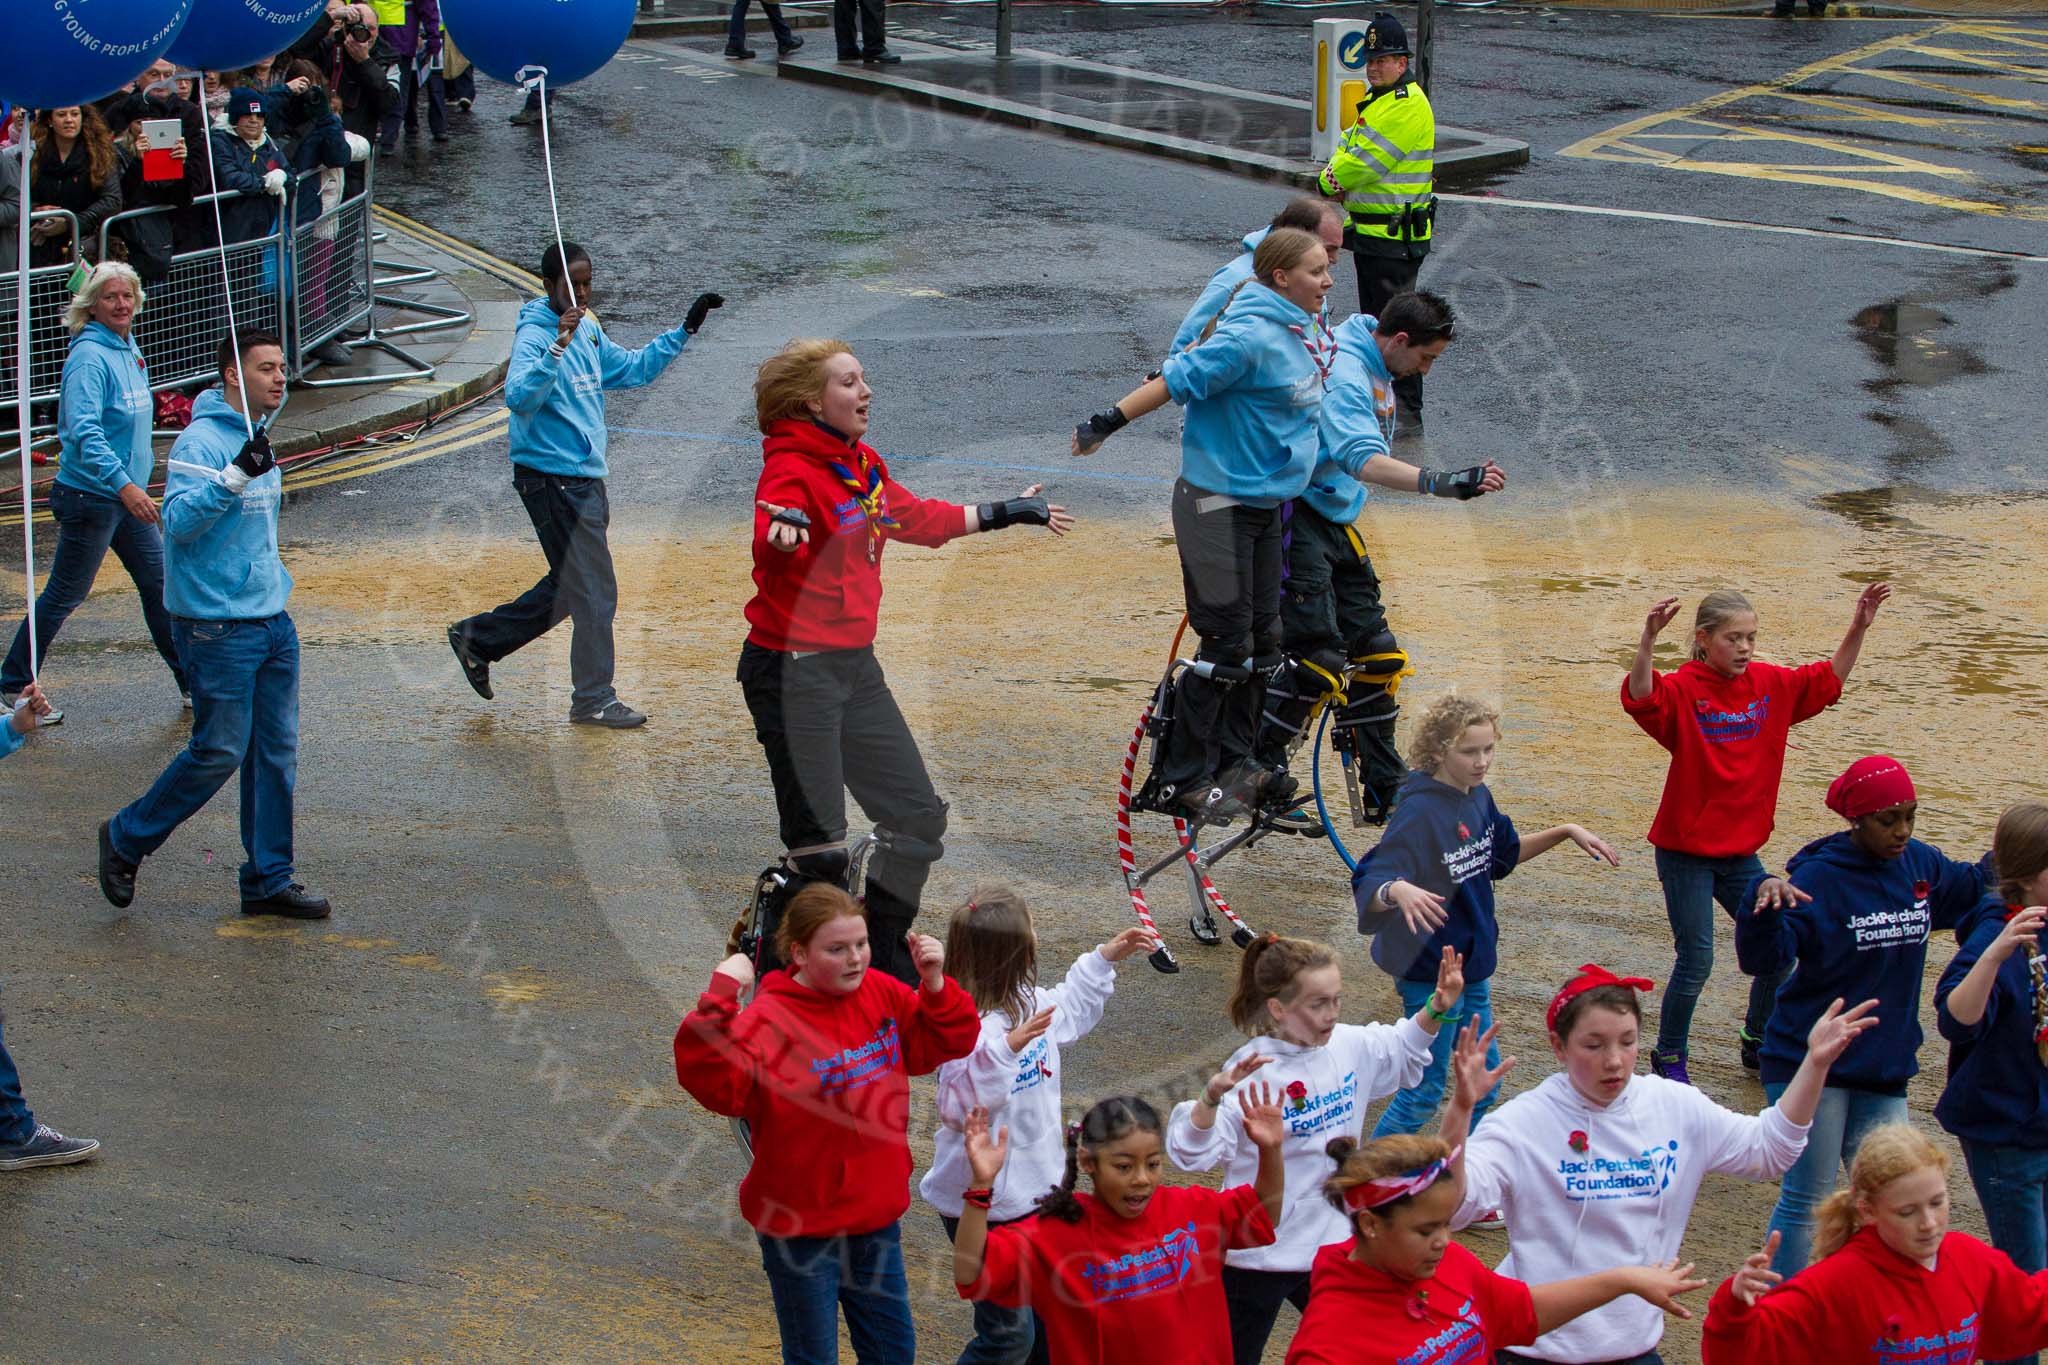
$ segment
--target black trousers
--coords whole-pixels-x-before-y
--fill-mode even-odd
[[[885,0],[834,0],[833,17],[838,57],[849,58],[857,55],[871,57],[878,55],[886,49]],[[859,35],[856,39],[856,14],[859,22]]]
[[[1354,249],[1352,254],[1357,277],[1359,311],[1376,317],[1395,294],[1415,289],[1422,260],[1374,254]],[[1399,406],[1417,414],[1422,410],[1422,376],[1413,375],[1395,379],[1394,387]]]
[[[1324,518],[1299,499],[1290,506],[1285,537],[1287,576],[1280,610],[1286,651],[1299,658],[1324,653],[1348,659],[1394,647],[1381,597],[1381,584],[1368,555],[1353,541],[1350,529]]]
[[[572,714],[588,714],[602,709],[615,699],[613,625],[617,604],[617,584],[608,545],[609,506],[604,480],[545,474],[515,464],[513,483],[528,513],[548,563],[548,573],[519,598],[456,624],[474,656],[488,663],[501,660],[569,618],[574,622],[570,658],[573,685]]]
[[[792,851],[842,843],[847,835],[846,795],[849,790],[875,826],[880,845],[868,865],[867,894],[874,965],[906,981],[916,979],[901,937],[915,918],[931,864],[942,856],[947,805],[937,796],[916,743],[888,687],[872,648],[801,653],[771,650],[750,641],[743,646],[736,674],[769,764],[783,845]]]
[[[1225,1264],[1221,1276],[1230,1327],[1234,1365],[1259,1365],[1283,1303],[1291,1303],[1299,1311],[1305,1311],[1309,1298],[1310,1272],[1246,1270]]]
[[[1172,519],[1182,570],[1189,623],[1200,639],[1198,659],[1237,666],[1259,656],[1277,662],[1281,642],[1280,605],[1282,550],[1280,509],[1250,507],[1177,480],[1172,499]],[[1258,683],[1221,684],[1183,671],[1173,700],[1175,721],[1157,767],[1160,783],[1180,791],[1206,781],[1252,755],[1261,706]]]

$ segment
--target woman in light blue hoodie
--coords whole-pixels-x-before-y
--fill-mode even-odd
[[[151,441],[154,404],[141,353],[130,333],[145,300],[138,275],[127,264],[109,261],[95,267],[74,294],[65,318],[73,339],[63,371],[60,404],[61,462],[47,502],[58,527],[57,546],[49,577],[35,604],[35,656],[40,666],[50,644],[74,609],[84,601],[110,547],[135,583],[149,631],[189,707],[189,689],[163,602],[163,557],[158,508],[147,491],[154,463]],[[0,668],[0,701],[8,706],[31,679],[26,619]],[[43,723],[60,724],[63,712],[53,710]]]
[[[1238,286],[1207,334],[1194,346],[1167,359],[1160,375],[1076,429],[1072,453],[1088,455],[1125,424],[1172,401],[1187,408],[1172,514],[1190,622],[1200,639],[1197,662],[1250,672],[1247,682],[1224,683],[1190,669],[1182,672],[1173,704],[1175,721],[1146,790],[1148,803],[1184,814],[1219,818],[1292,796],[1293,780],[1256,762],[1252,752],[1266,674],[1281,663],[1282,506],[1305,490],[1317,456],[1317,414],[1337,348],[1320,316],[1331,281],[1329,252],[1314,234],[1291,227],[1271,230],[1253,254],[1252,278]]]

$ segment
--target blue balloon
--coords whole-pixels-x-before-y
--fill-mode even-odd
[[[325,0],[192,0],[193,15],[167,55],[179,68],[202,71],[224,71],[250,66],[279,53],[303,36],[325,10]]]
[[[61,108],[93,101],[128,83],[167,49],[185,22],[194,0],[36,0],[7,6],[4,43],[0,43],[0,97],[31,108]]]
[[[461,51],[478,69],[503,82],[518,82],[523,68],[545,67],[551,90],[592,75],[613,57],[629,34],[636,14],[636,0],[443,0],[441,11],[445,24]]]

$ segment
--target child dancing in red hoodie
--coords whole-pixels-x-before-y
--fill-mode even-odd
[[[1978,1360],[2019,1356],[2048,1346],[2048,1273],[2022,1274],[2003,1253],[1949,1227],[1948,1160],[1925,1136],[1904,1123],[1876,1128],[1864,1138],[1851,1168],[1850,1184],[1821,1207],[1816,1262],[1788,1281],[1771,1270],[1778,1233],[1718,1290],[1709,1306],[1702,1342],[1705,1365],[1828,1365],[1851,1360],[1873,1365],[1967,1365]]]
[[[868,871],[866,899],[875,934],[874,965],[908,984],[918,977],[901,945],[917,913],[930,866],[941,856],[947,814],[874,656],[882,554],[892,540],[933,547],[965,534],[1027,523],[1065,534],[1073,518],[1031,489],[1009,501],[966,506],[919,498],[892,479],[881,457],[865,443],[871,395],[860,364],[843,341],[798,340],[761,364],[755,385],[758,424],[765,437],[753,539],[755,595],[744,610],[750,629],[736,672],[769,764],[792,886],[808,881],[846,882],[846,789],[875,821],[879,845]]]
[[[914,1340],[898,1223],[909,1203],[908,1076],[926,1074],[972,1050],[981,1027],[974,999],[945,974],[943,947],[933,938],[911,933],[905,946],[922,984],[915,990],[870,969],[868,927],[858,903],[839,888],[814,883],[792,897],[781,920],[779,949],[791,970],[767,973],[752,1004],[742,1013],[739,996],[754,979],[749,960],[740,954],[721,962],[696,1009],[682,1021],[674,1043],[678,1082],[708,1110],[750,1123],[754,1161],[738,1190],[740,1210],[757,1235],[781,1333],[784,1365],[830,1365],[837,1360],[838,1313],[842,1309],[861,1365],[898,1365],[913,1358]]]

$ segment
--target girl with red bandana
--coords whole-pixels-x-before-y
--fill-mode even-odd
[[[1972,923],[1981,911],[1998,908],[1980,865],[1958,862],[1912,837],[1917,813],[1916,789],[1903,766],[1886,755],[1859,759],[1829,786],[1825,803],[1849,828],[1812,843],[1789,859],[1787,877],[1760,877],[1746,892],[1735,930],[1738,958],[1745,973],[1783,980],[1762,1042],[1760,1079],[1769,1098],[1782,1099],[1804,1060],[1806,1034],[1833,1000],[1875,998],[1879,1025],[1851,1047],[1829,1073],[1805,1150],[1784,1178],[1770,1227],[1781,1234],[1777,1271],[1790,1276],[1805,1265],[1815,1210],[1869,1128],[1906,1119],[1906,1093],[1923,1039],[1919,1016],[1929,935]]]
[[[1697,1001],[1712,971],[1716,901],[1733,913],[1743,891],[1763,870],[1757,854],[1772,833],[1789,729],[1835,703],[1857,660],[1865,634],[1892,589],[1880,582],[1863,589],[1848,631],[1832,657],[1791,670],[1755,659],[1758,615],[1743,594],[1728,589],[1708,594],[1697,607],[1690,659],[1674,672],[1659,673],[1652,662],[1657,638],[1679,613],[1678,598],[1660,600],[1649,612],[1620,698],[1624,711],[1672,756],[1659,808],[1649,833],[1677,952],[1650,1064],[1657,1075],[1688,1083],[1689,1030]],[[1761,978],[1752,982],[1740,1043],[1742,1064],[1752,1070],[1778,982]]]
[[[946,812],[874,655],[883,553],[893,541],[933,547],[969,533],[1040,524],[1059,536],[1073,524],[1064,508],[1046,503],[1035,485],[1013,500],[965,506],[920,498],[893,479],[879,453],[866,443],[872,394],[859,362],[844,341],[798,340],[761,364],[755,385],[757,420],[764,437],[753,540],[755,595],[744,610],[750,626],[737,675],[771,770],[790,886],[809,881],[846,882],[846,790],[874,820],[879,844],[867,871],[866,902],[874,933],[874,966],[910,984],[917,975],[901,944],[916,916],[930,867],[942,854]]]
[[[1371,1140],[1362,1147],[1349,1138],[1334,1139],[1327,1152],[1338,1168],[1322,1185],[1323,1198],[1345,1218],[1353,1234],[1349,1240],[1325,1246],[1316,1255],[1308,1307],[1286,1357],[1287,1365],[1422,1365],[1490,1361],[1502,1347],[1523,1344],[1617,1298],[1633,1294],[1668,1312],[1690,1317],[1677,1297],[1707,1283],[1690,1278],[1691,1264],[1620,1267],[1544,1284],[1531,1284],[1495,1273],[1450,1237],[1461,1194],[1454,1170],[1458,1154],[1438,1138],[1404,1134]]]
[[[1844,1360],[1874,1365],[1959,1365],[2048,1347],[2048,1273],[2023,1274],[2007,1257],[1965,1233],[1949,1231],[1948,1160],[1926,1137],[1905,1124],[1891,1124],[1868,1133],[1852,1165],[1849,1186],[1831,1196],[1821,1210],[1814,1265],[1788,1281],[1770,1269],[1779,1235],[1775,1233],[1712,1297],[1701,1342],[1706,1365],[1833,1365]]]

